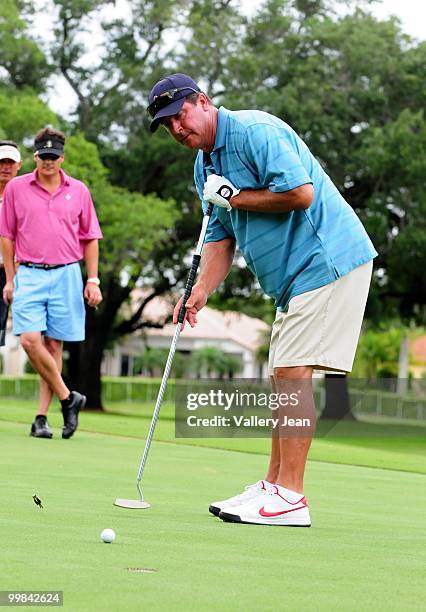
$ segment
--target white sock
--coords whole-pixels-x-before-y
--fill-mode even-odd
[[[277,487],[278,491],[282,497],[283,497],[291,503],[295,503],[299,501],[304,495],[303,493],[299,493],[291,490],[277,484],[275,486]]]

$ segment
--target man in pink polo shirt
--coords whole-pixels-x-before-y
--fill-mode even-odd
[[[62,379],[62,341],[82,341],[85,337],[85,309],[83,295],[90,307],[96,307],[102,300],[98,275],[98,241],[102,236],[89,190],[83,183],[66,175],[61,169],[64,158],[65,137],[62,132],[46,127],[35,136],[35,171],[9,181],[3,195],[3,204],[0,217],[0,232],[6,278],[3,294],[4,301],[12,305],[13,332],[18,335],[31,363],[40,375],[40,399],[38,413],[31,427],[31,436],[52,438],[46,417],[53,394],[57,395],[61,403],[64,422],[62,438],[70,438],[77,428],[79,411],[86,404],[86,397],[76,391],[70,391]],[[84,289],[79,262],[84,257],[88,277]],[[15,276],[14,258],[20,265]]]

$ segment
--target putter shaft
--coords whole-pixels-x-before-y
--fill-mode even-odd
[[[209,204],[203,219],[200,234],[195,252],[193,256],[191,268],[188,277],[181,306],[179,311],[178,318],[173,338],[158,394],[152,419],[141,461],[138,469],[136,485],[138,493],[140,498],[140,502],[144,502],[143,495],[140,484],[143,474],[155,429],[159,413],[171,368],[178,340],[183,327],[186,310],[186,303],[191,293],[199,264],[209,221],[213,210],[213,204]]]
[[[159,413],[166,387],[170,372],[178,340],[181,332],[182,324],[178,323],[176,327],[165,368],[157,398],[155,407],[145,446],[142,458],[139,467],[137,477],[137,488],[142,502],[143,500],[143,496],[140,487],[140,481],[142,476],[149,451],[152,439],[158,418]]]

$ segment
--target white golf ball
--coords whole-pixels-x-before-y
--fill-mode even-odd
[[[116,536],[116,535],[113,529],[107,528],[101,532],[100,536],[102,541],[106,543],[111,543],[115,540]]]

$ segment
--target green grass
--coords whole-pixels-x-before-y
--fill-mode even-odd
[[[112,405],[108,414],[84,413],[81,418],[81,428],[74,438],[65,442],[58,437],[61,418],[56,409],[49,419],[56,432],[53,440],[38,440],[28,437],[34,402],[0,401],[1,481],[1,590],[64,590],[64,608],[73,612],[139,610],[295,610],[421,610],[426,593],[418,570],[424,566],[424,545],[421,539],[426,501],[424,428],[348,423],[315,441],[307,471],[306,486],[314,526],[310,529],[289,529],[227,524],[207,514],[208,502],[231,495],[264,473],[269,442],[263,439],[229,440],[173,440],[172,406],[166,406],[159,422],[144,481],[144,493],[154,507],[140,512],[113,507],[114,497],[135,497],[134,480],[153,406]],[[118,535],[115,544],[105,545],[98,538],[104,527],[112,527]],[[33,492],[42,498],[45,508],[40,511],[32,502]],[[151,568],[154,573],[132,573],[128,568]],[[224,448],[201,448],[202,444],[215,445]]]
[[[422,473],[426,473],[426,426],[382,420],[378,422],[342,422],[333,426],[328,423],[320,427],[326,427],[321,436],[314,439],[310,453],[310,460],[374,467]],[[81,419],[80,430],[141,438],[147,434],[153,411],[153,403],[142,404],[122,403],[110,403],[104,415],[94,412],[86,412]],[[175,439],[174,405],[165,403],[161,408],[160,417],[155,434],[155,439],[180,444],[201,446],[268,455],[270,446],[269,438],[234,439],[230,438],[215,439],[209,438]],[[36,404],[33,400],[0,400],[0,418],[28,424],[33,418]],[[58,429],[61,425],[62,418],[56,405],[49,415],[50,424]]]

